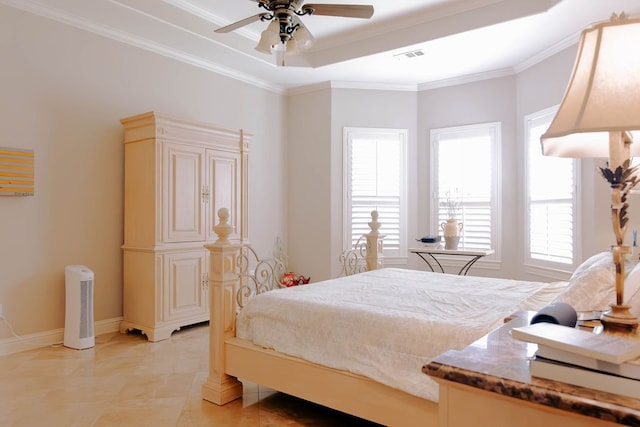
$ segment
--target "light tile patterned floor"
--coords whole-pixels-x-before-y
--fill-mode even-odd
[[[113,333],[96,337],[96,346],[90,349],[76,350],[61,346],[47,347],[0,357],[0,427],[76,427],[139,426],[150,427],[177,426],[184,427],[213,426],[376,426],[371,423],[252,384],[245,384],[243,398],[221,407],[201,399],[201,387],[208,374],[208,326],[205,324],[187,328],[173,334],[170,339],[154,343],[148,342],[146,337],[135,333],[125,334]]]

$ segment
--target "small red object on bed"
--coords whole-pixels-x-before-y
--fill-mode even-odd
[[[306,277],[302,276],[303,275],[299,276],[297,280],[298,280],[298,284],[300,285],[304,284],[308,284],[310,281],[310,277],[305,278]]]
[[[281,279],[281,284],[287,287],[295,286],[304,284],[308,284],[310,281],[310,277],[306,278],[302,275],[298,277],[292,272],[288,272],[283,275]]]

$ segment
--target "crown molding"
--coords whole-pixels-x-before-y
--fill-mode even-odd
[[[286,89],[282,86],[276,85],[269,82],[209,60],[189,54],[149,40],[106,26],[95,23],[52,7],[44,7],[39,3],[29,0],[0,0],[0,3],[39,16],[85,31],[139,48],[194,66],[273,92],[284,95]]]
[[[509,76],[516,74],[515,70],[512,68],[505,68],[503,69],[490,71],[445,79],[430,82],[426,82],[418,85],[418,90],[421,91],[430,90],[440,88],[465,84],[502,77]]]
[[[577,44],[579,42],[581,31],[579,31],[550,46],[537,54],[518,64],[514,68],[517,74],[537,64],[562,51]]]

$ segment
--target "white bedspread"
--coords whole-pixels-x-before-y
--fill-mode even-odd
[[[388,268],[312,284],[267,292],[254,297],[238,315],[236,335],[260,345],[319,364],[363,375],[384,384],[433,401],[438,401],[437,384],[421,371],[422,366],[446,350],[464,348],[502,323],[504,317],[518,310],[539,310],[565,288],[566,282],[541,283],[445,274],[401,269]]]

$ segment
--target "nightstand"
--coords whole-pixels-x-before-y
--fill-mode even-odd
[[[423,367],[423,372],[439,382],[439,403],[438,407],[441,426],[452,427],[475,425],[485,425],[495,427],[558,425],[565,427],[631,425],[640,425],[640,400],[628,397],[575,386],[555,381],[531,377],[529,370],[529,361],[538,346],[513,339],[510,334],[512,327],[528,325],[531,313],[523,312],[523,316],[517,315],[497,329],[461,351],[447,351]]]

